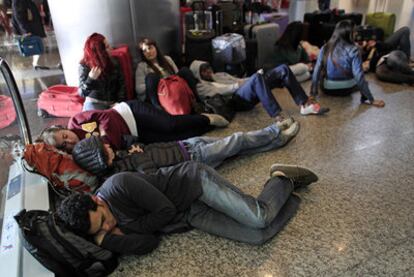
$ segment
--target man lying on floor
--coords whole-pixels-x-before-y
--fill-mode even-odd
[[[107,179],[94,196],[87,194],[74,194],[63,200],[56,213],[69,228],[80,235],[92,235],[97,244],[109,250],[122,254],[145,254],[156,248],[160,240],[160,235],[196,228],[215,235],[238,241],[259,245],[263,244],[277,234],[295,213],[299,205],[299,198],[291,193],[297,188],[306,186],[319,179],[312,171],[301,167],[277,164],[273,165],[270,170],[270,179],[266,182],[260,195],[256,198],[246,194],[226,180],[210,167],[200,163],[190,161],[173,166],[160,169],[154,174],[150,175],[134,172],[119,173]]]
[[[229,158],[239,155],[253,154],[272,150],[283,146],[295,136],[299,130],[299,122],[294,122],[290,125],[278,127],[276,122],[262,129],[248,132],[236,132],[229,136],[222,138],[206,137],[196,137],[180,141],[161,143],[156,143],[145,145],[133,145],[129,151],[118,151],[115,153],[109,144],[103,142],[100,137],[95,136],[79,141],[73,149],[72,154],[74,161],[85,170],[100,177],[107,177],[119,172],[130,171],[137,171],[151,174],[160,168],[174,165],[190,160],[204,163],[210,166],[215,167],[219,166],[222,162]]]

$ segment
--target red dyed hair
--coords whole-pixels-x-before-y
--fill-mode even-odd
[[[102,71],[103,75],[110,73],[113,67],[113,65],[109,55],[107,51],[106,52],[105,37],[98,33],[94,33],[88,37],[85,43],[84,50],[84,54],[83,58],[80,63],[86,65],[90,68],[95,67],[100,67]]]

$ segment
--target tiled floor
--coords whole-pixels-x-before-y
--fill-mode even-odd
[[[305,190],[299,192],[302,202],[298,213],[276,237],[260,248],[212,236],[197,230],[164,238],[159,248],[148,255],[122,258],[119,267],[112,276],[258,276],[262,277],[281,276],[414,276],[414,97],[414,87],[382,83],[376,80],[374,76],[367,76],[374,96],[385,100],[386,106],[382,109],[359,105],[358,93],[344,99],[321,95],[320,99],[323,104],[330,107],[331,111],[328,115],[320,117],[314,116],[302,117],[285,90],[274,90],[287,115],[293,116],[302,125],[299,134],[284,148],[271,152],[233,159],[217,170],[246,192],[257,195],[268,176],[268,169],[272,163],[295,163],[309,167],[319,174],[320,180]],[[19,84],[35,134],[46,124],[65,123],[66,119],[41,119],[36,116],[35,102],[41,87],[63,82],[62,72],[50,72],[50,76],[39,77],[41,73],[19,66],[22,62],[30,67],[30,62],[12,55],[12,62],[16,76],[20,76]],[[213,131],[209,135],[223,136],[239,130],[250,130],[268,125],[271,121],[259,104],[252,112],[239,113],[228,128]],[[56,63],[56,57],[55,51],[48,55]],[[304,86],[308,92],[311,84],[306,82]]]

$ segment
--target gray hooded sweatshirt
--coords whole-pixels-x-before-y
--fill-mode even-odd
[[[190,69],[194,75],[199,81],[197,84],[197,90],[200,97],[203,100],[208,97],[211,97],[217,94],[220,94],[224,96],[232,96],[239,87],[239,84],[240,83],[248,79],[237,78],[227,73],[223,72],[213,73],[213,80],[215,81],[210,81],[202,80],[200,74],[200,66],[208,62],[198,60],[194,60],[190,65]]]

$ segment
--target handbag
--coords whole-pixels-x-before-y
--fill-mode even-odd
[[[205,99],[204,102],[206,108],[206,112],[208,112],[220,115],[227,119],[230,123],[231,122],[235,115],[235,110],[227,100],[220,94],[217,94],[213,96]]]
[[[17,41],[18,47],[21,55],[24,56],[28,56],[39,55],[43,53],[44,51],[44,46],[41,38],[38,36],[30,35],[32,36],[21,36]]]
[[[192,108],[192,104],[194,100],[194,95],[192,91],[185,80],[180,77],[176,75],[171,75],[171,76],[161,79],[158,85],[158,99],[161,105],[169,114],[174,115],[182,115],[191,114]]]

